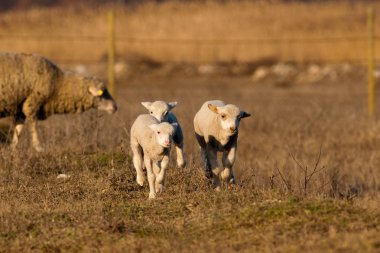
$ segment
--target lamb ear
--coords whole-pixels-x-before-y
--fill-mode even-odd
[[[150,110],[150,108],[152,104],[151,102],[141,102],[141,103],[146,109]]]
[[[240,118],[244,118],[249,117],[252,115],[244,111],[241,111],[240,114]]]
[[[176,122],[170,124],[174,127],[174,130],[176,130],[178,126],[178,123]]]
[[[217,106],[210,104],[208,104],[208,108],[213,112],[218,114],[219,113],[218,108]]]
[[[170,110],[171,110],[176,107],[176,105],[179,103],[176,101],[174,102],[169,102],[168,104],[170,108]]]
[[[157,129],[158,125],[159,124],[153,124],[149,125],[149,127],[150,128],[154,131]]]
[[[101,96],[102,96],[104,92],[103,91],[103,90],[99,88],[94,86],[90,86],[89,89],[89,91],[91,95],[96,97]]]

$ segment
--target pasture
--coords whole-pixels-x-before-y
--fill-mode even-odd
[[[120,110],[112,116],[93,109],[79,115],[55,115],[37,124],[44,152],[36,153],[31,146],[29,131],[22,132],[17,150],[13,151],[8,147],[12,133],[8,119],[0,119],[0,253],[17,252],[374,252],[380,252],[380,115],[379,88],[376,92],[374,117],[369,118],[367,108],[367,50],[367,6],[371,2],[376,14],[380,9],[380,1],[277,1],[156,1],[147,1],[140,5],[135,1],[125,5],[120,0],[115,6],[116,20],[116,91],[115,98]],[[107,79],[107,15],[112,6],[99,5],[67,0],[37,1],[52,6],[40,8],[29,1],[21,1],[0,15],[1,51],[36,53],[47,57],[63,68]],[[155,100],[178,101],[175,113],[184,131],[187,168],[176,169],[174,152],[169,166],[165,191],[152,201],[148,199],[147,181],[143,187],[137,185],[129,146],[130,128],[137,115],[146,111],[141,102]],[[203,174],[193,128],[194,115],[204,102],[213,98],[237,105],[253,115],[241,121],[235,169],[237,185],[216,193]],[[376,49],[375,60],[380,54]],[[375,68],[378,82],[379,71]]]
[[[302,252],[378,252],[380,247],[379,170],[380,126],[377,119],[369,119],[366,112],[365,69],[358,67],[352,73],[333,81],[292,85],[276,85],[269,83],[253,83],[249,77],[210,76],[159,78],[147,75],[131,79],[120,79],[116,99],[120,109],[114,116],[92,111],[79,115],[54,116],[39,124],[43,144],[47,151],[41,154],[35,153],[29,145],[27,130],[22,134],[19,148],[14,153],[3,143],[0,150],[0,252],[148,252],[152,251],[195,252]],[[135,182],[135,172],[131,162],[129,143],[129,129],[137,114],[146,112],[139,102],[157,99],[180,102],[174,110],[184,130],[185,136],[185,153],[189,164],[182,170],[175,168],[175,162],[171,161],[165,192],[153,201],[149,201],[147,185],[141,188]],[[201,173],[199,150],[194,137],[192,119],[202,103],[212,97],[237,104],[253,115],[241,122],[237,160],[235,164],[238,185],[215,193]],[[63,180],[56,177],[63,173],[70,177]]]

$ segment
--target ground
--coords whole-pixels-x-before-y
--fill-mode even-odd
[[[26,131],[16,152],[12,152],[5,142],[0,146],[0,252],[168,252],[380,252],[379,167],[380,163],[379,110],[373,119],[367,117],[366,81],[363,69],[358,69],[355,75],[313,83],[281,84],[254,82],[247,76],[151,78],[145,77],[118,80],[116,99],[121,110],[114,115],[106,115],[92,110],[81,115],[54,116],[39,125],[46,152],[36,154],[29,146],[29,137]],[[138,103],[159,99],[179,102],[175,112],[184,130],[188,167],[182,170],[175,168],[175,161],[171,162],[165,192],[153,201],[148,201],[148,186],[140,187],[136,184],[129,146],[129,129],[136,116],[146,110]],[[202,174],[199,152],[193,133],[192,118],[203,102],[212,99],[221,99],[238,105],[253,115],[241,122],[236,168],[238,184],[233,188],[215,192]],[[66,179],[56,178],[60,174],[69,175]]]

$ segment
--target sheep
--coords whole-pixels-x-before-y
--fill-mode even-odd
[[[154,102],[142,102],[141,104],[149,111],[150,115],[154,117],[160,122],[177,123],[178,125],[175,133],[173,137],[173,141],[176,149],[177,159],[177,165],[179,168],[183,168],[186,166],[186,162],[183,151],[184,146],[183,141],[183,134],[182,129],[175,115],[170,111],[177,106],[177,102],[171,102],[167,103],[163,101],[156,101]]]
[[[19,139],[20,134],[24,126],[25,121],[29,121],[32,140],[32,144],[35,150],[39,152],[43,150],[39,140],[37,129],[37,121],[45,119],[54,114],[78,113],[93,108],[113,113],[117,110],[117,105],[108,92],[104,83],[96,78],[80,76],[69,72],[64,72],[51,61],[41,56],[30,54],[8,53],[4,52],[0,54],[0,117],[13,117],[15,128],[11,145],[12,149],[16,147]]]
[[[214,100],[205,102],[196,114],[194,118],[194,126],[196,139],[201,149],[201,156],[204,163],[204,169],[207,177],[212,179],[213,185],[216,190],[220,190],[220,178],[226,182],[235,183],[235,178],[233,170],[233,166],[236,156],[239,124],[241,119],[250,116],[250,114],[240,109],[236,105],[230,104],[226,104],[222,101],[218,100]],[[222,161],[223,168],[220,168],[217,159],[217,152],[223,152]]]
[[[137,117],[131,128],[130,137],[130,142],[133,155],[133,163],[137,173],[136,182],[141,186],[143,186],[145,179],[144,180],[143,170],[144,164],[147,171],[147,174],[149,186],[149,199],[154,199],[156,196],[156,192],[162,192],[165,179],[165,173],[168,166],[170,155],[170,150],[173,136],[178,125],[177,123],[169,123],[165,122],[161,123],[154,117],[148,114],[142,114]]]

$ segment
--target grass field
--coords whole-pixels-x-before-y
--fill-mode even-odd
[[[288,80],[255,82],[249,77],[259,62],[293,61],[298,63],[313,62],[363,62],[366,58],[366,12],[369,1],[335,1],[303,3],[295,1],[225,1],[221,4],[214,1],[186,2],[169,1],[161,4],[150,3],[136,7],[116,6],[117,59],[125,60],[128,74],[118,76],[116,100],[120,109],[114,116],[92,111],[79,115],[53,116],[38,125],[46,152],[36,153],[30,148],[28,131],[24,131],[17,150],[12,152],[6,143],[11,133],[6,121],[0,120],[0,252],[304,252],[380,252],[380,246],[380,109],[380,104],[377,98],[374,119],[367,116],[366,68],[353,65],[347,73],[314,82]],[[40,53],[59,63],[89,64],[90,73],[104,77],[106,70],[105,62],[107,25],[106,20],[107,8],[70,7],[7,12],[0,16],[0,41],[2,50]],[[165,192],[154,201],[148,201],[148,186],[140,187],[136,184],[129,145],[129,130],[137,115],[146,111],[139,102],[158,100],[179,101],[175,112],[185,132],[185,152],[189,166],[182,170],[175,168],[175,162],[171,160]],[[243,120],[240,128],[238,152],[235,167],[238,184],[232,189],[215,192],[202,174],[199,151],[193,132],[193,117],[205,100],[221,99],[238,105],[253,115]],[[228,62],[231,69],[247,61],[245,75],[221,73],[210,75],[198,74],[198,64]],[[379,1],[371,1],[375,11],[380,10]],[[319,38],[352,38],[345,40],[318,40]],[[69,175],[66,179],[56,178],[60,174]],[[221,65],[201,65],[205,67],[224,67]],[[163,63],[182,62],[176,66]]]
[[[171,79],[142,77],[131,80],[119,80],[117,99],[121,110],[115,115],[106,115],[92,111],[80,115],[54,116],[39,125],[47,151],[38,155],[29,148],[28,134],[24,133],[18,151],[12,153],[4,143],[0,150],[0,252],[149,252],[153,251],[196,252],[378,252],[380,248],[379,170],[380,124],[366,116],[365,70],[359,68],[350,76],[345,76],[334,82],[283,86],[253,84],[248,78],[214,77],[175,78]],[[140,187],[134,182],[135,173],[131,163],[128,134],[132,121],[145,110],[138,102],[158,99],[178,100],[179,104],[175,111],[185,132],[185,151],[189,164],[185,170],[176,169],[172,160],[168,175],[166,191],[155,201],[148,201],[148,186]],[[236,167],[238,184],[234,189],[214,192],[201,173],[199,152],[193,133],[192,118],[204,101],[215,98],[237,104],[254,115],[242,121]],[[317,172],[308,181],[305,188],[305,167],[308,167],[307,177],[316,166]],[[70,175],[69,179],[56,179],[61,172]],[[319,164],[315,166],[320,151]]]

